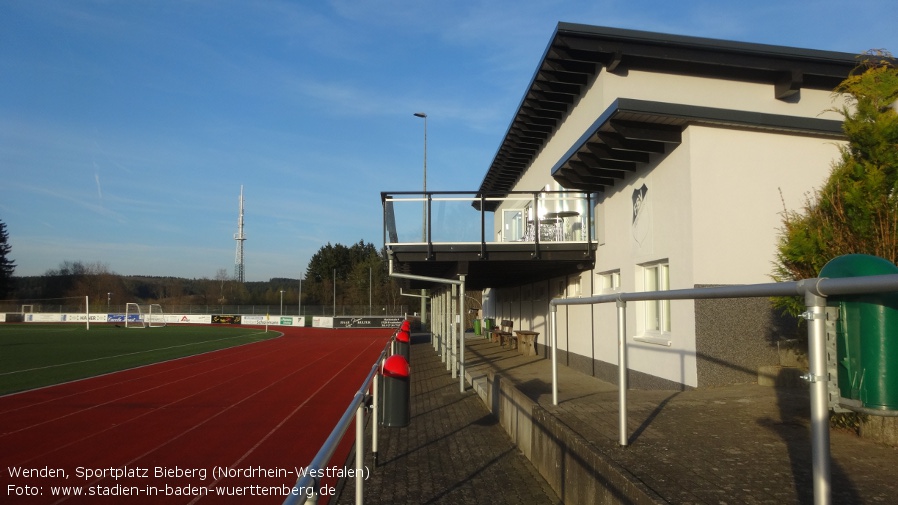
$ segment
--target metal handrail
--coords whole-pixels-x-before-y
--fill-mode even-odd
[[[809,372],[806,378],[810,384],[812,461],[814,500],[816,505],[831,504],[831,469],[829,427],[829,404],[827,387],[825,319],[826,297],[830,295],[847,295],[898,291],[898,274],[839,278],[812,278],[799,281],[644,292],[625,292],[572,299],[554,299],[550,301],[552,361],[552,397],[554,405],[558,405],[557,344],[557,305],[590,305],[615,302],[617,306],[617,323],[618,333],[619,445],[628,446],[626,393],[627,387],[626,306],[627,301],[683,300],[787,296],[804,296],[807,310],[802,316],[808,320],[809,360]]]
[[[375,420],[372,431],[372,449],[375,454],[376,462],[377,442],[377,383],[374,379],[381,364],[390,352],[399,330],[397,330],[386,345],[340,419],[313,459],[305,468],[305,474],[299,477],[293,487],[289,496],[283,501],[283,505],[299,505],[309,503],[317,503],[320,481],[320,472],[326,468],[354,417],[356,424],[356,469],[361,471],[364,454],[364,410],[370,397],[367,392],[373,381],[373,397],[372,406]],[[362,501],[364,478],[357,475],[356,480],[356,503],[361,505]]]

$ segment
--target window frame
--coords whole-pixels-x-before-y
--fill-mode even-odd
[[[671,300],[647,300],[639,303],[637,326],[639,335],[633,338],[639,341],[667,346],[671,346]],[[644,264],[638,266],[638,274],[642,281],[641,286],[641,292],[670,291],[670,266],[668,260],[662,260]]]

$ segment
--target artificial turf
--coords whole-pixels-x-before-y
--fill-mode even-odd
[[[277,332],[266,332],[261,328],[221,326],[168,326],[157,328],[128,329],[112,325],[92,325],[88,331],[83,325],[69,324],[44,325],[36,324],[0,324],[0,395],[17,392],[201,353],[254,342],[278,336]]]

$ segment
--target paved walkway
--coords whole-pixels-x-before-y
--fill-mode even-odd
[[[559,406],[551,405],[551,361],[543,356],[528,357],[468,334],[466,360],[469,378],[501,375],[580,441],[602,461],[618,469],[642,491],[641,499],[619,496],[622,502],[645,502],[645,494],[655,503],[696,504],[813,504],[808,388],[778,389],[750,384],[679,392],[630,390],[628,394],[629,447],[618,446],[618,406],[616,386],[559,365]],[[463,395],[428,343],[412,345],[413,417],[410,428],[386,430],[381,449],[382,465],[367,484],[366,503],[551,503],[566,499],[564,485],[554,493],[510,441],[469,385]],[[834,429],[831,434],[833,504],[898,503],[898,449],[859,438],[852,434]],[[352,503],[350,482],[340,503]]]
[[[584,438],[601,457],[614,464],[655,495],[657,503],[698,504],[813,503],[808,388],[778,389],[750,384],[686,391],[628,390],[628,448],[618,445],[618,403],[616,386],[559,365],[559,406],[552,405],[551,384],[551,361],[543,357],[526,357],[482,339],[466,339],[469,374],[499,373],[571,431]],[[838,504],[898,503],[898,449],[859,438],[849,432],[831,431],[832,476],[832,502]]]
[[[365,485],[365,503],[369,505],[386,504],[473,504],[545,505],[561,503],[557,495],[517,448],[469,385],[464,394],[460,393],[458,379],[452,379],[440,357],[433,349],[428,336],[418,336],[411,347],[411,418],[409,426],[404,428],[381,428],[379,432],[379,465],[374,469],[370,448],[370,421],[366,438],[366,465],[373,470]],[[355,479],[347,479],[336,504],[353,504],[355,497]]]

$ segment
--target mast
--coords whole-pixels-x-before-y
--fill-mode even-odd
[[[242,184],[240,189],[239,204],[238,231],[234,236],[236,243],[235,271],[234,276],[236,281],[241,283],[245,282],[244,261],[244,242],[246,239],[244,232],[244,207],[243,186]]]

